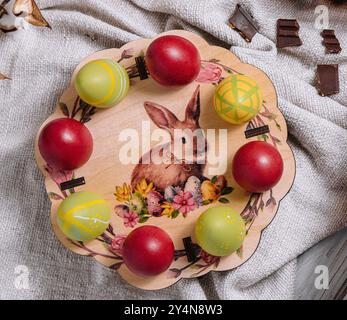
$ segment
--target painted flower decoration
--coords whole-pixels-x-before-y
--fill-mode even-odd
[[[140,214],[144,208],[145,205],[142,197],[141,194],[137,193],[132,194],[129,204],[129,209],[132,211],[138,213],[136,214]]]
[[[218,83],[221,78],[222,72],[222,68],[217,65],[217,64],[210,62],[204,62],[204,60],[201,64],[201,69],[196,81],[200,83]]]
[[[113,239],[112,239],[110,247],[111,251],[116,253],[117,254],[122,254],[123,245],[126,238],[126,236],[122,235],[121,236],[117,236]]]
[[[191,192],[187,192],[181,191],[174,197],[173,202],[173,207],[180,212],[186,217],[187,213],[195,209],[196,207],[196,203]]]
[[[217,200],[220,194],[220,191],[218,186],[214,185],[211,181],[207,180],[205,180],[202,184],[201,186],[201,190],[203,201],[213,201]]]
[[[221,257],[217,257],[209,254],[203,250],[201,250],[200,256],[201,258],[204,262],[209,264],[212,263],[216,262]]]
[[[165,215],[171,218],[175,210],[175,209],[172,204],[168,202],[164,202],[161,206],[161,207],[163,210],[162,215]]]
[[[154,190],[154,186],[153,182],[150,182],[148,185],[146,179],[142,179],[136,186],[135,191],[142,195],[142,197],[146,198],[149,192],[153,191]]]
[[[123,217],[124,226],[127,227],[133,228],[139,221],[139,217],[135,212],[129,211],[125,213]]]
[[[123,183],[123,186],[116,186],[116,190],[114,194],[117,200],[117,201],[121,202],[125,202],[130,200],[131,196],[131,189],[129,184]]]
[[[159,216],[162,214],[163,209],[161,206],[161,201],[163,200],[163,196],[158,192],[156,191],[152,191],[148,193],[147,198],[148,212],[150,215]]]
[[[55,168],[49,165],[46,165],[45,169],[49,174],[52,179],[59,187],[61,183],[74,179],[73,178],[73,171],[64,171],[58,170]]]

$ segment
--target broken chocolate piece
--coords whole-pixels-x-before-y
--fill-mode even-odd
[[[322,37],[324,38],[331,37],[335,37],[335,31],[333,30],[328,29],[324,29],[321,33]]]
[[[286,29],[286,28],[294,30],[299,30],[300,27],[298,23],[295,19],[278,19],[277,22],[277,27],[280,27],[282,29]]]
[[[279,29],[278,32],[278,36],[293,37],[299,37],[298,30],[297,28],[297,30],[291,29]]]
[[[341,52],[342,50],[342,49],[339,44],[337,45],[331,45],[333,44],[326,46],[327,52],[329,53],[333,53],[337,54]]]
[[[338,65],[336,64],[329,65],[325,64],[326,65],[318,65],[317,70],[317,74],[319,89],[319,94],[322,96],[326,96],[335,94],[339,92],[339,84]]]
[[[269,127],[268,125],[264,125],[264,126],[259,127],[246,130],[245,133],[246,140],[247,139],[256,136],[268,133],[271,131],[269,131]]]
[[[338,39],[336,38],[334,30],[332,30],[324,29],[321,34],[323,38],[323,44],[325,45],[327,53],[340,53],[342,49],[340,45],[340,43]]]
[[[281,48],[297,46],[301,46],[302,44],[302,42],[300,38],[298,37],[277,37],[277,48]]]
[[[229,20],[229,24],[231,28],[235,29],[247,42],[251,42],[251,41],[254,36],[258,31],[258,29],[252,16],[246,11],[240,6],[242,5],[237,4],[236,9],[233,15]]]
[[[282,48],[296,46],[301,46],[302,42],[299,36],[299,31],[300,27],[298,23],[295,19],[278,19],[277,22],[277,48]]]

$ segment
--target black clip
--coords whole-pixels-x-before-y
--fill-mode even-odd
[[[81,178],[74,179],[67,181],[63,182],[60,184],[60,188],[62,191],[75,188],[75,187],[80,186],[85,184],[85,178],[83,177],[79,177]]]
[[[143,56],[140,56],[135,58],[136,64],[138,71],[140,79],[143,80],[148,79],[148,74],[144,58]]]
[[[252,137],[268,133],[270,132],[269,127],[268,125],[265,125],[260,127],[249,129],[248,128],[245,132],[245,136],[247,139]]]
[[[183,238],[183,242],[186,253],[187,258],[188,262],[193,262],[197,261],[197,249],[198,247],[193,244],[191,238],[192,237],[185,237],[187,238]]]

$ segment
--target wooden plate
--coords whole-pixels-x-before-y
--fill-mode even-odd
[[[54,232],[64,246],[76,253],[91,256],[104,265],[117,271],[129,283],[140,288],[152,290],[168,287],[182,278],[191,278],[200,276],[212,270],[217,271],[233,269],[248,260],[255,251],[260,240],[262,230],[271,222],[277,211],[280,201],[290,189],[295,175],[295,161],[291,150],[287,143],[287,127],[284,119],[277,106],[277,98],[275,88],[266,74],[252,65],[244,64],[233,54],[224,48],[209,45],[205,40],[194,34],[183,31],[171,31],[164,34],[175,34],[187,38],[197,46],[202,58],[202,70],[196,82],[180,88],[168,88],[160,86],[151,79],[141,80],[137,77],[132,78],[128,96],[118,105],[109,109],[97,109],[95,114],[83,118],[92,118],[86,124],[94,137],[94,150],[91,158],[86,165],[74,172],[56,172],[47,166],[39,153],[36,140],[36,156],[38,165],[45,176],[46,189],[52,202],[51,213],[51,221]],[[183,118],[186,106],[197,86],[200,85],[201,99],[200,125],[202,129],[216,129],[216,138],[221,133],[220,129],[227,129],[227,164],[231,163],[233,156],[237,149],[248,141],[260,139],[274,145],[282,155],[284,162],[284,173],[279,183],[271,190],[262,194],[250,194],[240,189],[233,179],[229,165],[222,174],[228,183],[222,192],[218,188],[214,189],[213,202],[205,201],[211,198],[206,194],[199,207],[184,215],[168,209],[157,216],[153,215],[133,214],[124,218],[124,211],[119,216],[119,209],[127,197],[127,186],[130,185],[132,172],[136,164],[122,164],[119,155],[126,142],[121,140],[126,129],[140,131],[139,144],[143,147],[146,143],[142,124],[150,125],[151,134],[156,128],[144,108],[144,101],[151,101],[163,105],[174,113],[179,119]],[[227,257],[222,258],[212,257],[201,251],[198,261],[192,263],[188,262],[183,244],[182,239],[191,236],[194,242],[193,230],[195,223],[201,212],[212,206],[222,204],[231,206],[241,214],[246,222],[248,231],[245,241],[241,249]],[[60,203],[71,191],[87,190],[99,193],[115,208],[109,228],[99,239],[86,243],[79,243],[68,240],[57,227],[55,214]],[[131,273],[123,263],[120,248],[125,236],[135,228],[144,225],[155,225],[166,230],[175,242],[176,258],[169,270],[156,277],[142,278]],[[216,83],[222,78],[235,73],[242,73],[256,80],[264,93],[264,103],[261,112],[251,122],[238,126],[232,125],[220,119],[213,109],[212,100]],[[132,68],[136,57],[145,52],[152,39],[142,39],[127,44],[119,49],[111,49],[98,52],[83,60],[74,72],[71,83],[60,99],[54,114],[50,116],[42,126],[54,119],[69,116],[74,112],[76,120],[81,118],[80,106],[84,107],[85,115],[91,107],[80,102],[72,84],[77,71],[87,62],[99,58],[110,58],[120,62],[135,76],[136,70]],[[61,192],[58,184],[74,177],[85,177],[86,184],[73,190]],[[247,128],[261,126],[265,124],[269,125],[271,133],[246,139],[244,132]],[[213,175],[213,166],[208,163],[203,173],[214,185],[216,179]],[[150,181],[145,182],[140,189],[145,194],[146,188],[150,189]],[[159,142],[150,141],[151,148]],[[138,157],[145,151],[141,148]]]

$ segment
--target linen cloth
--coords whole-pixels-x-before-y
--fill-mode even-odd
[[[347,64],[347,10],[329,6],[330,28],[334,29],[343,49],[340,55],[325,55],[319,30],[315,28],[315,6],[323,2],[310,1],[266,0],[259,1],[206,0],[47,0],[37,2],[53,29],[37,28],[0,35],[0,71],[10,76],[13,81],[0,81],[0,192],[1,196],[0,253],[0,299],[31,299],[293,299],[297,256],[317,242],[347,225],[346,213],[347,205],[346,189],[347,177]],[[277,90],[280,108],[288,122],[289,142],[295,154],[297,169],[295,182],[289,194],[282,200],[276,217],[263,233],[259,247],[250,260],[233,271],[209,274],[200,279],[181,280],[170,288],[152,292],[136,289],[127,284],[115,273],[91,259],[77,255],[62,247],[51,230],[49,217],[50,203],[45,192],[43,177],[36,166],[34,158],[34,139],[40,125],[54,110],[57,99],[68,85],[73,70],[82,59],[95,51],[118,46],[141,37],[149,38],[169,29],[185,29],[201,35],[212,44],[229,48],[243,61],[259,67],[269,75]],[[317,94],[315,75],[317,63],[338,63],[340,70],[340,93],[331,97],[322,97]],[[228,26],[227,22],[238,1],[254,16],[260,29],[251,43],[245,42],[242,37]],[[278,50],[275,44],[277,18],[296,18],[301,26],[300,34],[303,46]],[[18,265],[27,266],[29,273],[29,289],[17,289],[15,279]]]

